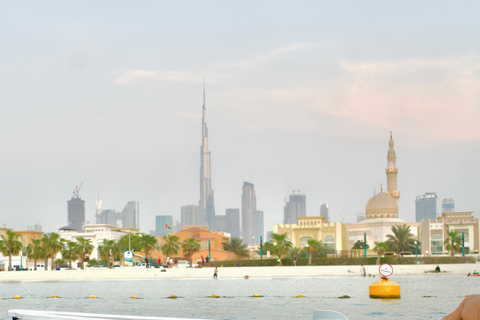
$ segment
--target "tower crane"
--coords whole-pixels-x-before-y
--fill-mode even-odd
[[[83,181],[81,181],[81,183],[79,185],[74,188],[73,193],[73,198],[79,198],[79,192],[83,184]]]

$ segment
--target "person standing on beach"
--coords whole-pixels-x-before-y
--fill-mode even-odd
[[[217,279],[217,274],[218,272],[217,267],[215,267],[214,272],[213,278],[216,279]]]
[[[296,255],[294,255],[293,260],[294,266],[296,266],[297,260]]]
[[[204,255],[201,256],[202,262],[202,267],[206,266],[205,265],[205,258],[202,256]]]
[[[361,264],[360,273],[361,275],[365,277],[366,277],[366,271],[364,266],[362,265]]]

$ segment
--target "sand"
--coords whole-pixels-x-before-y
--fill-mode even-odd
[[[0,281],[65,281],[88,280],[122,280],[163,278],[168,279],[213,278],[214,268],[172,268],[162,273],[161,269],[151,268],[152,269],[127,267],[128,268],[71,270],[49,271],[42,270],[32,271],[10,271],[0,272]],[[360,276],[360,266],[303,266],[247,267],[218,267],[218,278],[242,278],[246,275],[252,278],[295,277],[320,277],[351,276],[356,277]],[[435,269],[436,265],[421,265],[393,265],[393,273],[391,277],[407,275],[419,275],[430,276],[425,271]],[[448,264],[440,265],[443,274],[450,275],[467,275],[480,267],[474,264]],[[379,277],[379,266],[365,265],[367,275],[371,274]]]

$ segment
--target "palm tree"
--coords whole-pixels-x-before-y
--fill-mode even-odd
[[[190,262],[190,266],[192,266],[192,257],[194,253],[200,251],[201,247],[201,245],[193,238],[188,238],[184,240],[182,244],[182,249],[185,255],[186,254],[187,255]]]
[[[161,251],[162,251],[165,257],[171,257],[172,255],[177,254],[180,250],[179,236],[169,234],[163,237],[164,241],[164,243],[161,247]]]
[[[386,236],[388,238],[386,242],[389,248],[398,253],[406,251],[412,252],[415,247],[415,236],[410,232],[410,227],[405,224],[401,226],[392,226],[393,235],[390,234]]]
[[[237,238],[231,238],[229,242],[224,244],[224,250],[232,252],[239,258],[246,258],[250,256],[247,246],[248,245],[243,243],[243,239]]]
[[[445,239],[444,244],[446,245],[446,249],[450,252],[452,259],[453,257],[455,252],[459,250],[459,249],[462,245],[462,237],[459,232],[451,231],[447,231],[447,233],[448,237]]]
[[[65,240],[60,238],[59,234],[55,233],[52,233],[48,234],[44,234],[42,238],[42,246],[44,250],[45,254],[45,268],[47,271],[48,267],[48,258],[52,259],[51,260],[51,269],[54,270],[54,263],[55,255],[62,250],[64,241]]]
[[[380,259],[383,254],[388,250],[388,246],[387,243],[383,242],[378,242],[376,241],[374,242],[375,246],[373,249],[377,254],[377,259],[376,263],[377,265],[380,264]]]
[[[45,255],[43,250],[42,245],[41,239],[31,239],[32,243],[28,244],[26,248],[26,252],[29,259],[34,259],[34,269],[36,272],[37,268],[37,260],[39,259],[43,259]]]
[[[12,255],[18,255],[22,249],[23,247],[22,243],[18,240],[21,238],[21,235],[16,233],[12,230],[7,230],[5,235],[1,235],[0,238],[0,251],[3,253],[4,257],[8,255],[9,259],[9,266],[8,270],[11,271],[13,270],[12,265]]]
[[[144,234],[142,234],[141,239],[141,244],[145,254],[145,259],[147,264],[147,268],[149,266],[149,262],[150,252],[157,247],[157,238],[153,237],[155,236]]]
[[[78,256],[79,250],[77,244],[75,241],[67,241],[65,245],[62,250],[62,258],[64,259],[68,259],[69,261],[69,269],[72,269],[72,261],[78,260],[79,256],[79,254]]]
[[[277,256],[280,258],[288,252],[293,246],[292,242],[290,242],[287,238],[287,233],[281,234],[272,233],[271,238],[272,238]],[[280,263],[281,265],[281,261],[280,259]]]
[[[275,255],[275,247],[273,243],[274,242],[268,241],[263,244],[263,252],[270,252],[271,255]]]
[[[94,248],[94,247],[91,243],[91,239],[86,239],[82,237],[77,237],[77,245],[80,261],[80,267],[83,271],[84,267],[85,256],[91,254]]]
[[[320,250],[321,246],[322,248],[323,243],[324,242],[313,239],[309,239],[307,242],[306,251],[307,249],[309,259],[308,264],[310,265],[312,262],[313,253],[316,251]]]
[[[117,246],[114,240],[110,240],[104,239],[103,244],[98,247],[98,251],[100,255],[101,258],[107,261],[107,264],[110,269],[112,265],[111,257],[112,258],[113,257],[113,253],[116,249]]]

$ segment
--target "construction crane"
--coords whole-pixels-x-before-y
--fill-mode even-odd
[[[81,181],[81,183],[79,185],[74,188],[73,193],[73,198],[79,198],[79,192],[83,184],[83,181]]]

